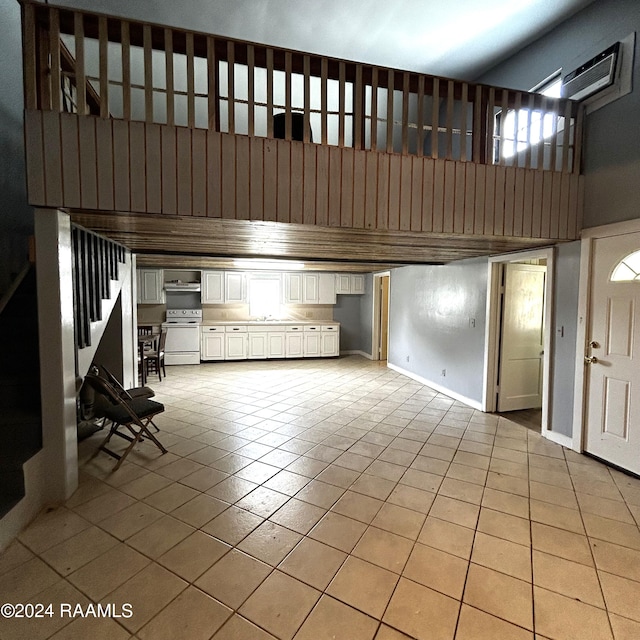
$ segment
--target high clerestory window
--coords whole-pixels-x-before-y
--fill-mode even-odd
[[[500,137],[500,144],[499,153],[504,158],[510,158],[532,146],[543,142],[559,132],[558,117],[552,112],[522,108],[509,110],[504,116],[500,112],[496,126],[496,130]],[[552,98],[560,98],[562,84],[560,70],[558,72],[530,90]]]

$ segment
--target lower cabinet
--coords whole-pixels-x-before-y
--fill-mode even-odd
[[[325,325],[276,325],[268,323],[266,324],[238,325],[206,325],[202,327],[201,338],[201,357],[203,361],[283,358],[326,357],[339,356],[339,324]]]

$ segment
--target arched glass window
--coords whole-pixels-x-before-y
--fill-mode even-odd
[[[640,281],[640,249],[628,255],[619,262],[614,269],[611,276],[611,281],[617,282]]]

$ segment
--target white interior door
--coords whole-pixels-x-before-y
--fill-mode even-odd
[[[544,343],[544,307],[546,266],[514,263],[504,265],[504,289],[499,371],[499,386],[497,411],[501,412],[542,407],[542,386]]]
[[[587,391],[585,416],[586,422],[586,451],[635,473],[640,473],[640,395],[637,390],[640,383],[640,280],[631,280],[640,270],[640,265],[635,264],[635,272],[623,269],[626,280],[616,281],[616,267],[626,257],[640,249],[640,232],[593,239],[589,325],[587,333],[588,348],[585,357]]]

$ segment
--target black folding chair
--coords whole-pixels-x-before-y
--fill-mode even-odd
[[[104,417],[112,423],[109,432],[99,448],[118,460],[115,466],[114,471],[118,468],[135,445],[146,438],[155,444],[163,454],[167,452],[165,448],[151,432],[148,427],[154,417],[164,411],[164,405],[147,398],[124,398],[118,390],[102,377],[89,373],[85,378],[86,382],[99,394],[106,398],[109,402],[102,410]],[[129,445],[120,455],[106,446],[114,435],[118,436],[128,441]]]

